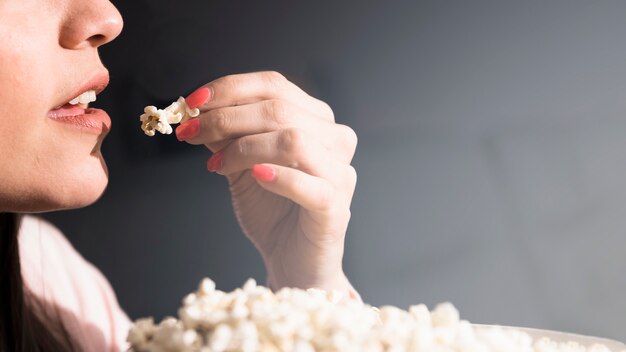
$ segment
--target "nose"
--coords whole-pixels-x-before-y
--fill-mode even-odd
[[[77,49],[89,47],[94,47],[96,48],[113,40],[120,34],[123,26],[123,21],[120,13],[110,1],[106,0],[70,0],[61,28],[59,41],[61,46],[68,49]]]

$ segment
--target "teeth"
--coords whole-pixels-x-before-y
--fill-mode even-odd
[[[83,93],[70,101],[68,102],[72,105],[83,104],[88,104],[88,103],[96,101],[96,94],[94,90],[90,90]]]

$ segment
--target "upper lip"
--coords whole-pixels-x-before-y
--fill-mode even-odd
[[[71,100],[77,97],[83,93],[92,90],[96,91],[96,95],[103,91],[107,86],[109,82],[109,75],[108,71],[104,71],[98,73],[81,85],[81,87],[74,91],[73,95],[69,96],[63,101],[56,105],[56,109],[66,104]]]

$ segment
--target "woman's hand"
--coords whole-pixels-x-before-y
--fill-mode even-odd
[[[261,72],[228,76],[216,80],[188,96],[189,104],[200,109],[201,113],[198,118],[190,120],[179,126],[176,131],[177,137],[192,144],[204,144],[215,153],[207,163],[209,170],[227,176],[230,186],[235,212],[243,230],[260,252],[267,268],[269,285],[275,289],[285,286],[306,288],[313,287],[341,290],[356,296],[343,271],[342,264],[345,234],[350,217],[350,206],[356,182],[356,172],[350,164],[358,141],[353,130],[345,125],[336,124],[332,110],[326,103],[310,96],[277,72]]]

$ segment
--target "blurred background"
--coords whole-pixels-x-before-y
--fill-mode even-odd
[[[145,105],[164,106],[207,82],[227,74],[270,69],[277,70],[334,108],[338,122],[352,126],[361,140],[353,163],[359,174],[345,256],[345,269],[366,302],[376,305],[391,304],[404,308],[416,303],[454,302],[463,317],[473,322],[538,327],[626,340],[626,1],[553,0],[509,1],[495,0],[292,1],[114,0],[125,18],[125,33],[100,51],[111,72],[111,84],[94,105],[107,108],[115,126],[103,146],[110,172],[110,186],[99,202],[85,209],[44,215],[62,229],[80,252],[102,270],[114,286],[121,304],[131,317],[175,315],[182,299],[205,276],[213,278],[221,289],[231,290],[253,276],[262,284],[266,278],[260,257],[244,237],[234,218],[225,178],[205,171],[209,150],[177,142],[173,135],[148,138],[140,131],[138,117]]]

